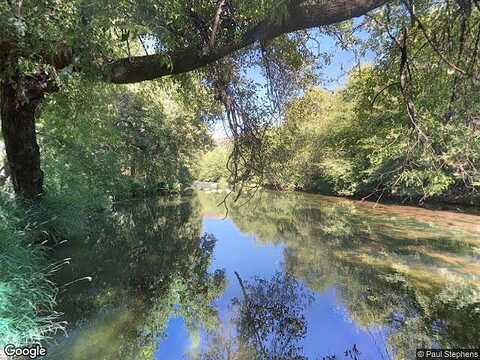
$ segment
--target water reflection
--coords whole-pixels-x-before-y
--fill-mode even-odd
[[[80,244],[72,244],[65,249],[65,254],[74,253],[70,273],[63,272],[64,279],[58,279],[58,283],[66,283],[84,276],[93,276],[92,284],[79,283],[65,291],[61,299],[61,308],[70,324],[68,338],[59,338],[57,343],[49,347],[50,359],[153,359],[158,339],[164,336],[165,328],[170,315],[182,316],[190,333],[194,334],[201,328],[213,329],[217,323],[217,309],[209,303],[223,292],[224,284],[223,270],[208,271],[215,240],[211,235],[201,233],[200,213],[187,201],[162,199],[118,206],[107,216],[96,218],[90,237]]]
[[[242,232],[255,234],[257,241],[265,243],[281,243],[285,245],[285,269],[318,294],[334,286],[343,306],[347,309],[349,316],[359,328],[368,329],[382,327],[387,334],[385,357],[404,359],[414,358],[416,347],[477,347],[480,343],[480,269],[479,265],[480,231],[477,217],[409,208],[382,206],[374,207],[370,204],[361,204],[349,201],[306,195],[265,193],[247,207],[230,209],[230,216]],[[211,214],[214,208],[212,204],[218,200],[204,194],[203,203]]]
[[[192,358],[200,360],[232,360],[236,359],[281,360],[304,360],[303,350],[299,343],[307,334],[307,322],[304,312],[313,300],[313,295],[299,284],[294,277],[287,273],[277,272],[271,280],[256,277],[251,281],[244,281],[238,273],[234,273],[242,290],[242,297],[232,299],[232,304],[234,316],[231,322],[234,329],[235,336],[225,330],[209,333],[208,348]]]
[[[231,206],[228,219],[223,219],[225,209],[216,206],[223,198],[218,194],[200,193],[194,198],[150,200],[118,206],[107,214],[95,217],[91,236],[82,243],[69,245],[64,251],[73,258],[70,272],[62,272],[61,284],[85,276],[93,276],[92,283],[77,283],[67,288],[62,297],[62,310],[70,323],[68,339],[60,335],[56,344],[50,347],[51,359],[155,359],[231,360],[412,359],[416,347],[478,347],[480,330],[480,228],[477,216],[399,207],[367,204],[312,195],[266,193],[242,207]]]

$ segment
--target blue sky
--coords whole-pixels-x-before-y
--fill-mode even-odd
[[[362,65],[375,62],[375,58],[373,52],[368,52],[363,56],[356,60],[353,50],[344,50],[338,47],[335,41],[332,37],[325,35],[320,35],[318,38],[318,44],[311,44],[316,47],[311,49],[315,51],[331,54],[331,58],[328,64],[324,63],[323,60],[319,60],[319,71],[318,73],[320,80],[319,86],[333,92],[338,90],[346,83],[349,71],[359,64]],[[261,74],[260,69],[252,67],[246,70],[246,76],[258,83],[264,85],[265,81]],[[226,137],[226,133],[224,128],[224,124],[220,122],[216,124],[212,130],[214,138],[218,139]],[[368,36],[368,32],[362,31],[357,34],[362,40],[366,40]],[[264,89],[259,89],[260,93],[265,93]],[[360,23],[359,20],[355,22]]]

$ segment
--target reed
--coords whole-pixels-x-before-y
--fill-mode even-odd
[[[59,314],[55,312],[57,288],[49,279],[52,267],[48,262],[45,255],[45,249],[40,245],[34,243],[31,238],[32,230],[36,225],[29,222],[29,212],[17,204],[4,193],[0,197],[0,347],[10,343],[20,346],[39,342],[47,338],[57,331],[62,330],[64,325],[59,319]]]

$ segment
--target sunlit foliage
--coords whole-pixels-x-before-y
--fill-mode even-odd
[[[202,103],[200,91],[197,101],[192,101],[181,92],[176,82],[156,83],[131,87],[107,87],[101,84],[94,85],[83,82],[79,79],[71,79],[69,86],[61,95],[53,97],[43,112],[40,124],[44,154],[44,165],[47,178],[49,191],[66,196],[74,196],[78,188],[91,192],[96,190],[114,198],[126,198],[146,192],[170,191],[178,191],[192,182],[191,169],[195,153],[208,144],[207,125],[198,118],[209,111],[207,102]],[[195,91],[193,85],[191,91]]]

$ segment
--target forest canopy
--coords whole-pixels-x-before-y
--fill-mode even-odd
[[[2,81],[2,128],[7,160],[5,167],[16,193],[25,199],[35,199],[44,192],[44,180],[49,165],[46,157],[42,168],[39,142],[45,155],[54,148],[47,138],[53,133],[59,134],[87,110],[76,105],[75,91],[91,94],[97,89],[119,93],[144,92],[134,100],[115,100],[107,95],[112,107],[128,102],[138,109],[146,90],[131,90],[163,88],[163,93],[153,90],[153,104],[177,91],[179,102],[196,103],[191,126],[199,127],[223,120],[233,141],[227,164],[230,182],[239,192],[247,182],[262,184],[275,181],[266,179],[276,159],[271,159],[272,149],[267,140],[277,129],[279,121],[292,122],[285,106],[312,87],[321,85],[322,66],[330,61],[332,54],[321,48],[326,36],[334,40],[336,47],[352,51],[358,60],[370,52],[370,71],[352,71],[348,87],[342,92],[357,129],[336,129],[329,138],[330,143],[341,130],[349,144],[358,143],[370,157],[352,158],[348,154],[359,153],[359,149],[337,148],[325,152],[338,152],[335,158],[311,159],[309,172],[323,172],[334,192],[341,194],[363,193],[413,195],[422,198],[467,189],[472,193],[478,186],[478,104],[474,95],[478,90],[479,8],[474,0],[415,1],[356,0],[346,1],[307,1],[303,0],[265,1],[118,1],[11,1],[0,4],[0,73]],[[42,116],[43,108],[68,99],[66,105],[77,112],[59,115],[66,120],[36,133],[36,128],[49,121],[48,109]],[[127,125],[128,137],[136,130],[152,136],[157,130],[151,127],[133,129],[124,121],[116,120],[115,127]],[[154,81],[155,85],[113,86],[109,83],[134,83],[161,78],[168,75],[175,77]],[[148,142],[149,152],[159,154],[164,147],[154,141],[141,139]],[[168,153],[156,164],[176,162],[181,156],[169,157]],[[123,162],[121,173],[130,175],[132,170]],[[303,185],[292,182],[296,188],[316,188],[315,184]],[[130,152],[142,151],[128,139]],[[282,132],[282,136],[294,136],[299,142],[302,135]],[[369,134],[367,139],[358,138],[358,130]],[[165,171],[170,175],[174,170],[167,164]],[[183,120],[170,121],[180,128]],[[108,119],[109,111],[97,108]],[[325,165],[328,161],[336,163],[333,168]],[[151,109],[143,113],[149,118]]]
[[[201,81],[208,86],[215,99],[224,106],[232,134],[236,138],[233,161],[235,177],[242,181],[251,178],[251,170],[238,174],[239,165],[246,157],[244,153],[251,152],[248,169],[256,169],[259,161],[250,149],[259,145],[259,137],[263,132],[267,108],[250,99],[256,87],[242,75],[242,70],[260,65],[270,82],[270,97],[277,105],[304,82],[304,71],[314,56],[308,48],[309,35],[307,29],[334,24],[359,16],[384,4],[386,0],[318,1],[261,1],[260,3],[247,1],[170,1],[159,3],[155,1],[67,1],[5,1],[0,6],[0,71],[2,82],[1,114],[3,135],[10,174],[15,192],[23,198],[34,199],[43,193],[43,171],[40,164],[40,154],[35,128],[35,120],[47,95],[61,92],[65,82],[76,72],[89,79],[110,83],[134,83],[175,74],[187,73],[198,69]]]

